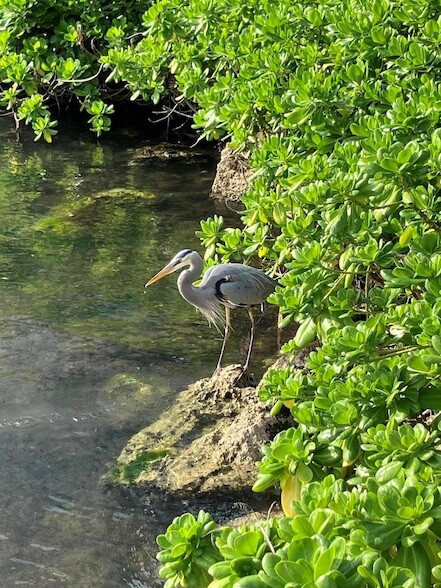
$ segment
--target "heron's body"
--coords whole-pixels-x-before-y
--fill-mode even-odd
[[[225,327],[224,339],[218,363],[218,368],[220,367],[230,329],[231,308],[246,308],[251,319],[251,332],[250,343],[244,370],[248,368],[254,336],[254,322],[253,307],[261,305],[274,290],[275,284],[264,272],[258,269],[238,263],[230,263],[217,265],[209,268],[198,286],[194,286],[194,282],[199,279],[203,268],[203,260],[197,252],[188,249],[180,252],[159,272],[148,282],[147,287],[172,272],[185,267],[179,276],[177,282],[179,291],[183,298],[198,309],[205,316],[209,322],[218,328]]]

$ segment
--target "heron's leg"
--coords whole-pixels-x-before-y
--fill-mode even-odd
[[[254,340],[255,328],[255,322],[254,311],[252,307],[248,307],[247,309],[251,324],[250,337],[249,345],[246,359],[245,363],[243,367],[243,372],[246,372],[248,370],[252,349]]]
[[[223,357],[225,351],[226,343],[230,333],[231,329],[231,310],[230,308],[226,306],[225,309],[225,329],[223,342],[220,353],[217,366],[215,371],[218,371],[221,367],[221,365]]]

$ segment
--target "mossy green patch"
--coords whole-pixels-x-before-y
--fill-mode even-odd
[[[149,469],[150,464],[159,460],[168,455],[168,450],[164,449],[159,449],[157,450],[149,450],[140,452],[133,460],[126,464],[123,464],[113,467],[110,471],[112,478],[116,481],[128,483],[132,483],[145,471]]]
[[[108,381],[100,396],[102,400],[110,401],[120,403],[130,402],[134,404],[143,403],[152,392],[152,387],[144,382],[128,374],[117,374]]]

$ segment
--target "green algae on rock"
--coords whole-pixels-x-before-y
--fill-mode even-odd
[[[117,464],[102,481],[111,484],[120,483],[152,486],[164,491],[181,493],[237,490],[250,487],[257,473],[255,463],[260,457],[260,448],[270,437],[275,425],[275,419],[269,415],[265,405],[259,401],[254,387],[248,386],[240,387],[234,384],[240,365],[231,365],[224,368],[214,376],[197,381],[177,396],[176,401],[158,420],[140,431],[131,438],[117,460]],[[149,459],[153,452],[160,452],[168,450],[166,455],[153,461]],[[136,467],[144,458],[149,465],[146,469]],[[133,474],[127,479],[127,470]]]

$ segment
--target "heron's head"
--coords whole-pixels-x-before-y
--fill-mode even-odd
[[[169,263],[165,266],[144,285],[147,287],[153,284],[171,273],[191,264],[191,257],[195,252],[190,249],[186,249],[179,252],[171,259]]]

